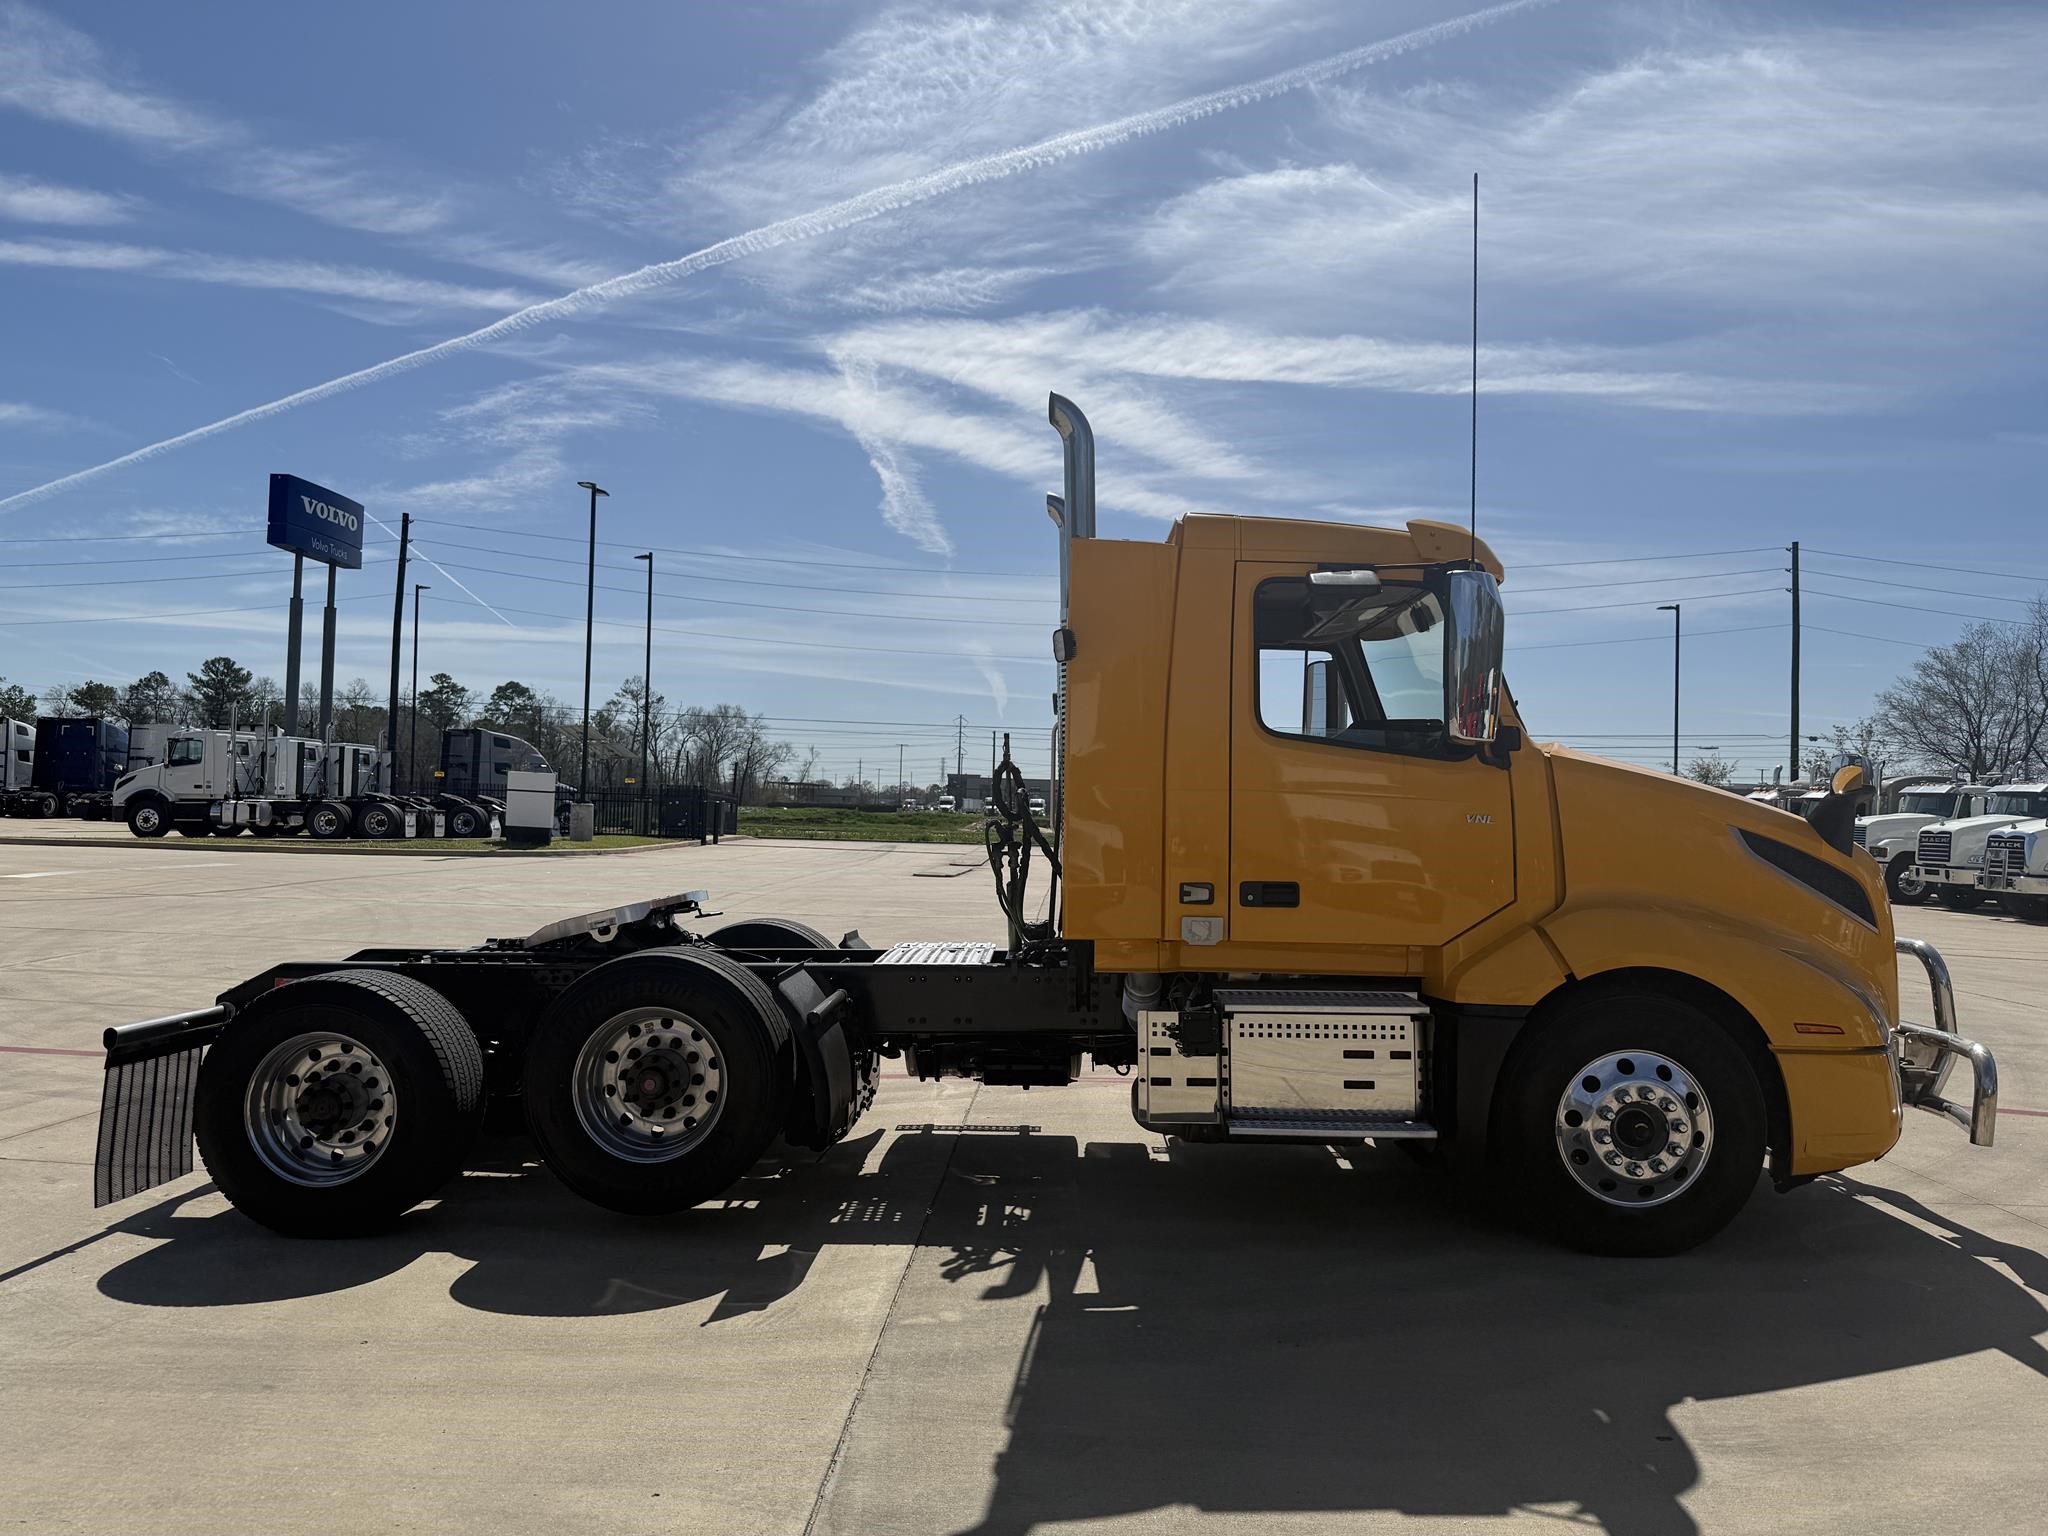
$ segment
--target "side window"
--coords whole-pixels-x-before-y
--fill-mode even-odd
[[[203,760],[203,742],[197,739],[180,738],[170,741],[165,763],[170,766],[190,766],[200,764]]]
[[[1261,726],[1277,735],[1326,741],[1334,745],[1425,755],[1446,754],[1443,691],[1444,632],[1439,597],[1420,585],[1391,583],[1373,588],[1315,586],[1302,577],[1263,581],[1254,595],[1257,711]]]

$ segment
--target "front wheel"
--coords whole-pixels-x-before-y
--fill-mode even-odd
[[[2000,897],[2001,905],[2011,915],[2034,923],[2048,923],[2048,896],[2009,894]]]
[[[1929,883],[1915,875],[1916,859],[1912,852],[1897,854],[1887,865],[1885,878],[1888,896],[1894,905],[1916,906],[1924,904],[1930,897]]]
[[[530,1127],[546,1164],[574,1193],[612,1210],[645,1216],[680,1211],[722,1193],[759,1158],[785,1122],[791,1074],[788,1023],[764,982],[723,956],[697,950],[643,953],[603,964],[566,990],[537,1027],[527,1058],[523,1087]]]
[[[1594,1253],[1641,1256],[1674,1254],[1698,1245],[1730,1222],[1753,1192],[1765,1153],[1766,1121],[1763,1092],[1748,1058],[1711,1017],[1684,1002],[1653,993],[1616,991],[1578,999],[1531,1021],[1503,1069],[1494,1148],[1523,1194],[1523,1208],[1542,1232]]]
[[[193,1121],[199,1150],[216,1185],[243,1214],[286,1235],[341,1237],[375,1231],[427,1197],[458,1171],[481,1118],[484,1079],[481,1047],[463,1017],[446,998],[416,980],[390,972],[350,971],[303,979],[262,995],[235,1019],[202,1061]]]
[[[154,799],[139,799],[130,805],[126,819],[132,833],[139,838],[162,838],[171,829],[171,818],[162,803]]]
[[[1986,899],[1985,894],[1974,885],[1951,885],[1942,887],[1940,898],[1942,904],[1959,911],[1973,910],[1981,906]]]

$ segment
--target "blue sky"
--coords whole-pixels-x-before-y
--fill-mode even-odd
[[[1045,391],[1075,397],[1097,427],[1103,533],[1152,540],[1190,510],[1393,522],[1466,510],[1469,176],[1483,176],[1480,520],[1510,565],[1511,677],[1534,729],[1652,761],[1668,750],[1670,600],[1686,607],[1685,734],[1752,768],[1783,759],[1788,631],[1781,545],[1807,548],[1805,726],[1853,720],[1917,652],[1977,616],[2014,617],[2048,565],[2042,506],[2047,16],[2037,6],[1553,4],[1503,8],[1348,0],[1076,0],[966,6],[816,3],[773,6],[0,8],[0,675],[31,686],[188,669],[219,651],[281,677],[288,560],[260,545],[266,475],[285,469],[343,491],[391,526],[410,511],[430,557],[421,662],[484,690],[505,678],[580,693],[583,478],[603,482],[598,692],[641,666],[641,549],[658,545],[655,684],[671,703],[740,702],[775,719],[831,773],[938,760],[952,719],[1031,731],[1045,724],[1055,552],[1040,500],[1060,476]],[[343,574],[340,675],[382,679],[388,660],[392,550],[374,541],[364,571]],[[175,444],[173,439],[574,293],[495,336]],[[714,256],[585,295],[588,286],[710,249]],[[1069,133],[1057,150],[945,172]],[[1207,106],[1093,130],[1215,91]],[[1971,576],[1882,559],[2021,574]],[[1231,89],[1309,66],[1270,90]]]

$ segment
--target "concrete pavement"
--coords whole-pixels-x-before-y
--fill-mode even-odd
[[[466,943],[636,897],[705,886],[730,917],[777,913],[872,939],[998,937],[986,879],[934,878],[951,848],[742,843],[524,863],[0,845],[0,1515],[32,1531],[624,1530],[712,1532],[1481,1531],[1574,1519],[1618,1532],[1923,1531],[1940,1523],[2029,1529],[2048,1495],[2048,1185],[2048,930],[1985,914],[1901,912],[1900,931],[1932,938],[1954,966],[1964,1026],[1998,1050],[2008,1112],[1988,1153],[1926,1115],[1882,1164],[1781,1197],[1762,1187],[1737,1226],[1694,1256],[1631,1264],[1562,1253],[1501,1224],[1475,1193],[1370,1149],[1193,1147],[1139,1132],[1115,1076],[1037,1092],[892,1079],[851,1140],[827,1153],[771,1156],[730,1199],[665,1223],[626,1222],[567,1197],[513,1137],[491,1140],[477,1169],[384,1238],[331,1244],[279,1240],[231,1212],[200,1174],[96,1214],[89,1205],[101,1027],[189,1005],[277,959],[387,942]],[[1917,968],[1906,978],[1909,1017],[1929,1017]]]

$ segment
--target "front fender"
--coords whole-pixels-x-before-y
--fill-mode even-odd
[[[1617,903],[1575,906],[1540,925],[1577,980],[1584,981],[1606,972],[1654,967],[1693,977],[1727,993],[1757,1021],[1773,1051],[1881,1050],[1886,1046],[1889,1021],[1887,994],[1874,988],[1870,976],[1838,949],[1800,942],[1799,936],[1717,908],[1668,901],[1655,908]]]

